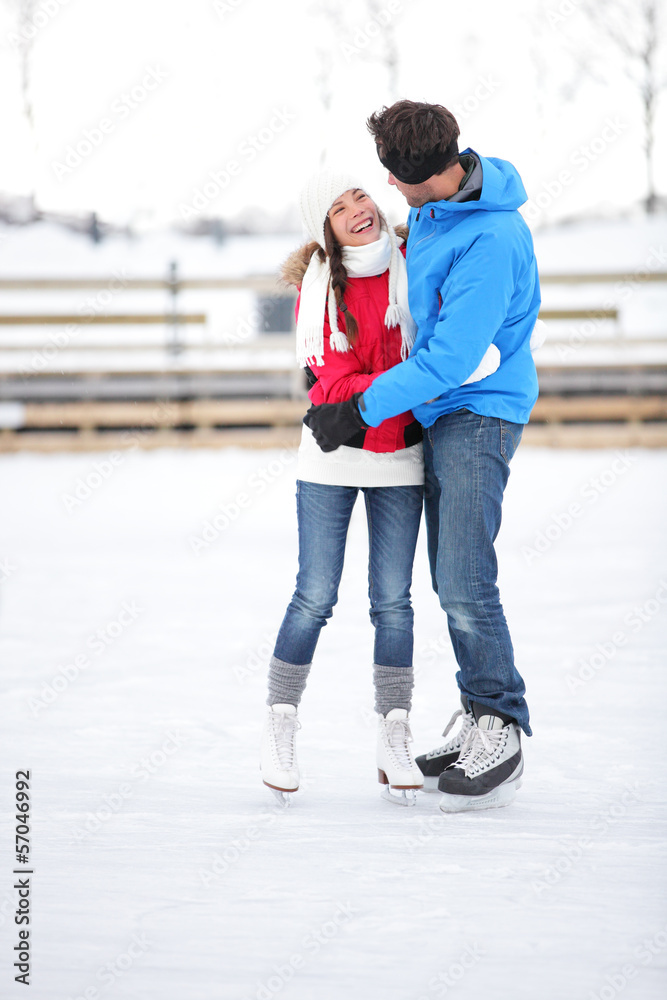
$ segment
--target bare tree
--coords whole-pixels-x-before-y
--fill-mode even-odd
[[[654,167],[656,112],[661,93],[667,86],[665,50],[667,46],[667,23],[664,0],[605,0],[604,5],[593,2],[581,7],[581,11],[595,28],[601,43],[598,52],[585,61],[589,74],[599,80],[607,79],[609,65],[608,54],[610,50],[621,56],[623,71],[637,92],[642,105],[647,192],[644,203],[647,213],[655,213],[658,205],[658,195],[656,191]]]
[[[369,0],[363,6],[354,0],[317,0],[310,9],[317,32],[315,44],[318,66],[315,82],[322,109],[324,137],[320,157],[321,167],[325,164],[329,151],[327,140],[335,95],[334,77],[337,70],[345,70],[356,59],[382,65],[387,72],[389,104],[398,97],[399,65],[399,49],[395,32],[395,14],[386,9],[386,0]]]
[[[381,27],[381,34],[382,52],[379,58],[386,69],[388,78],[388,92],[390,100],[386,103],[391,104],[399,97],[399,50],[396,38],[395,25],[395,19],[393,13],[387,12],[386,7],[382,0],[366,0],[371,20]]]
[[[33,45],[37,32],[34,23],[34,16],[38,0],[9,0],[9,6],[16,10],[17,31],[8,36],[18,55],[20,63],[20,77],[22,109],[27,124],[31,149],[32,165],[30,181],[30,200],[32,217],[36,216],[36,180],[38,147],[31,84]]]
[[[334,95],[333,76],[335,65],[333,47],[346,35],[346,28],[339,0],[320,0],[312,9],[314,14],[324,17],[326,29],[323,34],[318,33],[318,41],[316,47],[318,71],[315,81],[323,112],[323,140],[320,155],[320,166],[325,166],[328,152],[327,139]]]

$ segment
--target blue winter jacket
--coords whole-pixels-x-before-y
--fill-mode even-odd
[[[461,409],[525,424],[538,396],[537,377],[529,343],[540,305],[538,274],[531,234],[518,209],[528,197],[516,169],[507,161],[477,155],[482,169],[482,190],[478,201],[435,201],[410,210],[407,249],[408,294],[411,313],[417,325],[417,337],[409,359],[379,376],[363,395],[361,411],[366,424],[377,427],[384,419],[411,409],[423,426],[431,426],[440,416]],[[463,385],[492,343],[500,350],[501,362],[497,372],[478,382]]]

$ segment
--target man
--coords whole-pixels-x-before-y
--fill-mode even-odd
[[[371,116],[368,125],[389,178],[410,204],[407,258],[410,309],[419,331],[409,359],[378,377],[368,389],[343,403],[312,407],[305,419],[323,450],[334,450],[362,428],[377,426],[385,419],[410,409],[423,426],[428,544],[433,584],[443,607],[459,669],[456,675],[462,702],[462,727],[456,738],[418,760],[428,786],[442,791],[441,810],[454,811],[495,807],[513,801],[523,769],[520,730],[531,736],[524,684],[516,668],[511,640],[499,597],[494,543],[500,526],[502,500],[512,458],[539,392],[530,343],[540,304],[538,276],[531,235],[517,208],[527,199],[519,174],[509,162],[458,150],[459,129],[453,114],[438,105],[401,101]],[[498,371],[478,383],[463,385],[492,342],[501,351]]]

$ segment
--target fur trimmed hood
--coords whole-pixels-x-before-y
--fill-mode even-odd
[[[286,285],[292,285],[300,288],[303,278],[313,255],[319,248],[318,243],[311,241],[291,253],[281,266],[279,278]],[[409,231],[407,225],[401,224],[394,227],[397,236],[404,241],[407,241]]]

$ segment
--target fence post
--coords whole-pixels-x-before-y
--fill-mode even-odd
[[[171,261],[169,271],[168,285],[171,302],[170,339],[167,346],[170,353],[177,355],[182,351],[183,347],[180,335],[180,318],[178,310],[178,297],[179,289],[178,266],[177,261]]]

